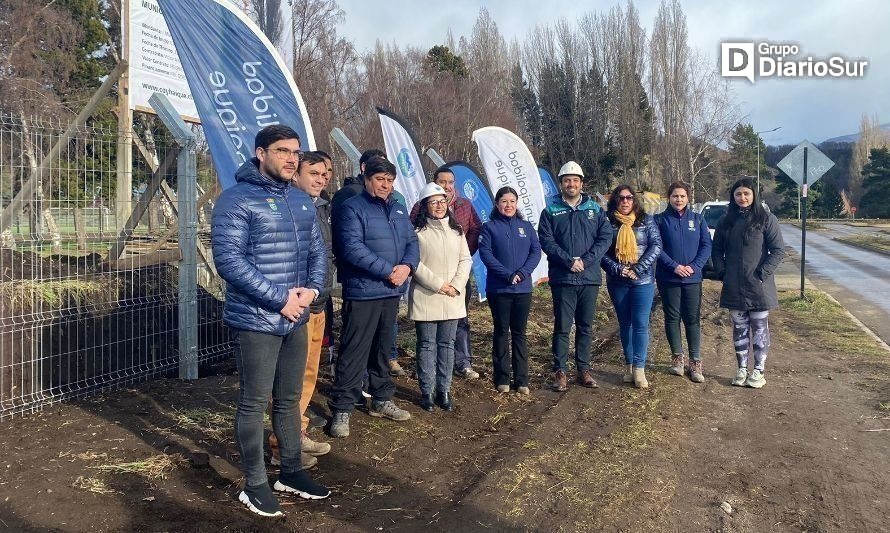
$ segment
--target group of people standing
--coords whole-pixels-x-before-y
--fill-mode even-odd
[[[322,341],[329,319],[333,264],[342,288],[342,323],[339,352],[328,403],[332,415],[327,431],[332,438],[349,436],[351,414],[357,406],[366,407],[369,415],[402,422],[412,415],[394,403],[393,375],[402,369],[393,360],[399,301],[405,295],[416,332],[416,369],[422,410],[453,411],[452,375],[474,380],[467,314],[472,256],[476,249],[487,270],[486,296],[493,323],[492,356],[494,389],[529,395],[527,324],[533,297],[533,273],[545,253],[554,312],[552,388],[564,392],[568,387],[570,332],[575,325],[575,368],[580,386],[597,388],[590,366],[595,311],[603,271],[618,321],[626,369],[623,381],[645,389],[650,316],[656,285],[662,298],[666,333],[672,352],[670,372],[703,382],[700,346],[701,273],[712,258],[714,276],[724,280],[720,305],[730,310],[739,369],[733,384],[758,388],[764,385],[764,362],[769,348],[768,311],[778,305],[773,274],[784,252],[776,218],[762,207],[750,179],[741,179],[731,187],[729,212],[719,225],[713,245],[705,220],[688,205],[690,189],[683,183],[670,184],[668,209],[654,217],[647,214],[630,185],[614,188],[605,210],[583,191],[584,173],[576,162],[565,163],[558,174],[560,193],[541,214],[538,230],[518,211],[518,193],[508,186],[496,191],[492,218],[483,225],[469,203],[455,194],[453,173],[446,167],[438,168],[411,212],[394,189],[396,169],[379,150],[367,151],[360,160],[361,175],[348,181],[328,203],[322,195],[332,175],[331,158],[322,152],[300,152],[300,136],[287,126],[266,126],[256,137],[254,158],[244,163],[236,175],[237,184],[223,192],[214,209],[212,230],[214,261],[227,285],[224,321],[232,330],[240,383],[235,433],[247,482],[238,499],[252,511],[265,517],[282,514],[273,490],[311,499],[327,498],[331,491],[313,481],[306,472],[331,446],[308,438],[306,411],[317,381]],[[270,398],[273,432],[269,445],[281,473],[270,487],[263,456],[263,416]],[[685,325],[689,362],[683,349],[680,323]],[[754,348],[754,370],[748,374],[749,346]]]

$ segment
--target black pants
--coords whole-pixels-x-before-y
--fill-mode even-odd
[[[494,331],[492,355],[494,371],[494,382],[496,386],[511,384],[511,367],[512,369],[512,387],[528,386],[528,350],[526,329],[532,296],[530,292],[523,294],[488,294],[488,303],[492,313]],[[508,337],[510,341],[510,352],[508,355]]]
[[[591,347],[596,304],[600,285],[555,285],[550,288],[552,293],[555,320],[552,347],[554,371],[568,371],[568,362],[569,336],[573,322],[576,328],[575,342],[575,367],[578,372],[590,369]]]
[[[683,354],[682,337],[680,327],[681,319],[685,327],[689,358],[693,361],[700,360],[700,340],[701,336],[700,319],[700,313],[702,290],[702,283],[683,284],[658,282],[658,289],[661,296],[664,315],[666,336],[671,349],[672,354]]]
[[[390,376],[388,362],[392,342],[393,328],[397,319],[399,297],[374,300],[343,300],[340,353],[336,363],[334,382],[328,404],[333,412],[349,412],[353,410],[356,401],[360,401],[364,370],[368,371],[368,391],[375,401],[390,400],[394,394],[395,388]]]

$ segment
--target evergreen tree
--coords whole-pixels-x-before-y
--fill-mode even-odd
[[[868,163],[863,166],[862,173],[864,177],[863,184],[864,192],[860,205],[860,212],[862,216],[874,218],[890,218],[890,149],[884,147],[870,150]]]
[[[726,169],[731,177],[750,176],[756,176],[758,172],[758,144],[760,147],[760,157],[759,166],[762,173],[767,168],[764,161],[765,151],[764,143],[754,130],[753,126],[749,124],[739,124],[733,132],[729,141],[729,159],[726,165]]]

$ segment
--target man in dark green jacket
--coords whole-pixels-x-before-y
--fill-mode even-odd
[[[595,201],[582,193],[583,171],[577,163],[570,161],[559,170],[560,193],[541,214],[538,231],[541,246],[548,259],[549,283],[551,287],[555,319],[552,347],[554,361],[553,388],[557,391],[566,391],[567,385],[569,335],[573,322],[576,327],[575,362],[578,383],[586,387],[595,389],[598,385],[590,373],[591,346],[596,303],[601,280],[600,260],[611,244],[612,229],[603,211]]]

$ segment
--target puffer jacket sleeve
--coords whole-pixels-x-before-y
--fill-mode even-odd
[[[412,274],[417,270],[420,260],[419,245],[418,239],[412,227],[409,227],[409,231],[407,233],[407,242],[404,253],[399,264],[407,265],[410,269]],[[411,224],[406,221],[406,224]]]
[[[278,312],[285,306],[288,298],[288,291],[269,280],[247,259],[251,214],[244,199],[226,195],[217,202],[212,215],[212,247],[215,266],[221,277],[229,284],[264,308]]]
[[[663,246],[658,258],[658,265],[668,271],[673,272],[680,263],[673,259],[667,252],[665,247]],[[664,243],[664,235],[670,231],[669,222],[666,217],[665,211],[654,216],[654,220]]]
[[[765,255],[755,273],[761,279],[772,276],[780,263],[785,254],[784,247],[784,242],[777,219],[771,212],[764,228],[764,242],[769,254]]]
[[[545,208],[541,214],[538,229],[538,233],[539,243],[542,250],[547,256],[548,262],[552,263],[561,262],[564,268],[570,269],[575,261],[573,257],[558,245],[553,232],[552,219],[552,214]]]
[[[644,224],[643,229],[646,235],[647,243],[647,247],[643,254],[632,268],[638,275],[651,268],[661,253],[662,249],[662,243],[660,233],[652,218],[648,216],[648,220]]]
[[[603,256],[600,263],[602,268],[606,273],[607,275],[615,277],[620,277],[624,266],[619,263],[608,251]],[[615,238],[615,231],[613,227],[613,242]],[[611,250],[611,243],[610,248]]]
[[[723,279],[726,267],[725,258],[725,235],[726,231],[719,225],[717,226],[712,244],[711,255],[713,266],[715,279]]]
[[[613,230],[611,225],[603,210],[600,210],[597,215],[597,235],[591,248],[581,256],[582,261],[584,264],[585,268],[595,268],[599,261],[599,258],[603,257],[610,247],[613,237]]]
[[[337,222],[334,227],[338,234],[338,247],[337,254],[339,259],[357,268],[365,271],[372,276],[380,280],[385,280],[391,275],[394,266],[371,250],[364,242],[364,233],[359,215],[351,205],[345,204],[337,212]]]
[[[463,291],[467,284],[472,266],[472,259],[466,239],[461,238],[459,262],[457,270],[454,276],[450,281],[450,285],[456,289],[459,294]]]
[[[308,259],[308,265],[309,275],[307,283],[307,288],[315,289],[321,294],[327,286],[328,264],[328,251],[321,233],[317,217],[313,217],[313,224]]]
[[[484,224],[480,233],[479,244],[479,252],[481,260],[486,267],[489,275],[495,275],[503,281],[508,281],[512,275],[495,256],[493,250],[491,227],[491,223]]]
[[[691,264],[696,272],[701,272],[706,264],[711,255],[712,247],[712,241],[707,223],[702,215],[696,215],[697,223],[699,228],[700,234],[699,244],[697,253]]]
[[[524,279],[530,278],[534,270],[541,261],[542,253],[541,245],[536,232],[531,224],[528,224],[529,233],[531,241],[530,244],[529,255],[524,263],[518,272],[522,277]]]

